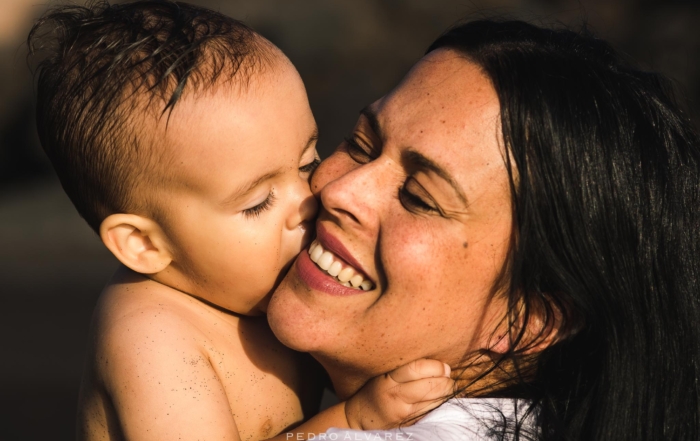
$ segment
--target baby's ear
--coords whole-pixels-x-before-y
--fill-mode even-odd
[[[165,269],[172,261],[172,255],[168,249],[166,236],[156,222],[144,217],[136,215],[119,213],[108,216],[100,225],[100,237],[105,245],[121,263],[136,272],[144,274],[155,274]]]

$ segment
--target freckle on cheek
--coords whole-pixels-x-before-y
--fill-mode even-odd
[[[465,242],[463,242],[462,246],[464,247],[462,248],[467,248],[468,246],[468,244],[465,240]]]

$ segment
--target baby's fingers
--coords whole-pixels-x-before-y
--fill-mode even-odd
[[[454,389],[454,380],[445,376],[441,377],[425,378],[409,382],[401,383],[397,386],[397,395],[406,403],[413,404],[436,400],[442,403],[442,399],[451,395]]]
[[[441,377],[449,377],[450,373],[450,367],[446,364],[434,359],[417,359],[390,372],[389,375],[396,383],[404,383],[413,381],[424,378]]]

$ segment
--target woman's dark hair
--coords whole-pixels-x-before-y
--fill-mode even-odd
[[[502,130],[512,188],[514,228],[504,279],[514,349],[495,363],[513,367],[509,390],[532,400],[532,412],[541,440],[700,440],[700,286],[700,142],[696,131],[674,100],[667,80],[657,74],[641,71],[622,59],[608,44],[584,32],[544,29],[522,22],[477,21],[454,27],[436,40],[427,52],[448,47],[479,66],[492,82],[500,102]],[[524,325],[537,316],[559,328],[558,341],[532,356],[527,354]],[[505,426],[497,433],[513,436]]]

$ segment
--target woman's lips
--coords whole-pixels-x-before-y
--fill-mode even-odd
[[[316,240],[311,245],[309,249],[310,260],[314,262],[319,268],[338,280],[338,282],[347,287],[350,286],[367,291],[373,288],[373,283],[361,273],[334,254],[326,249]]]
[[[317,239],[324,249],[332,253],[339,258],[343,260],[359,272],[367,276],[367,271],[362,266],[352,255],[340,241],[330,234],[322,224],[318,223],[316,231],[317,235]]]
[[[308,251],[302,251],[295,264],[295,267],[299,277],[308,287],[329,294],[339,296],[347,296],[361,294],[366,292],[360,289],[345,286],[339,283],[338,280],[319,268],[310,258]]]

